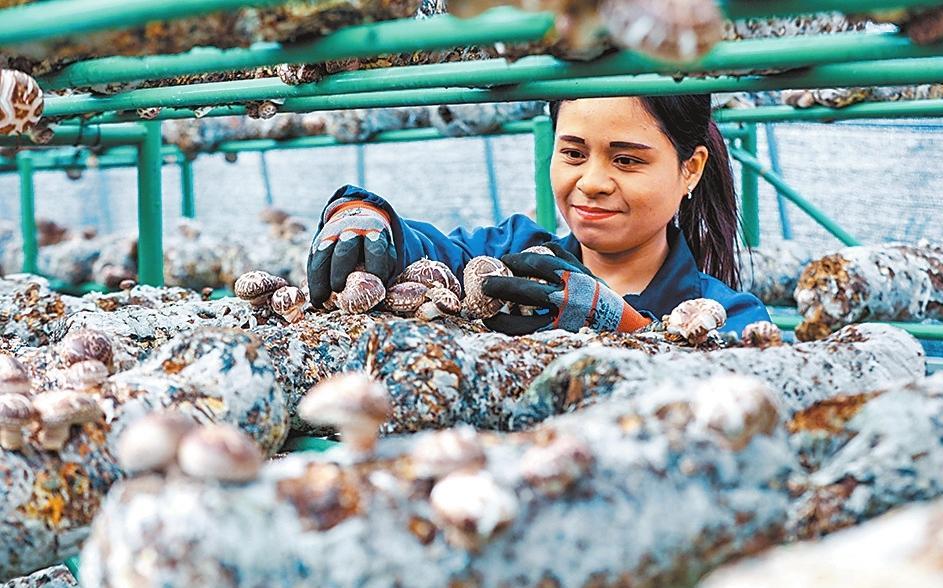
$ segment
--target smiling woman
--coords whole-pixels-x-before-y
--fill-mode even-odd
[[[329,201],[310,251],[308,278],[310,292],[328,292],[357,266],[386,268],[380,278],[391,280],[408,265],[424,257],[443,262],[458,276],[474,256],[500,257],[514,276],[488,276],[481,285],[484,295],[539,310],[520,314],[500,313],[484,322],[492,329],[515,335],[556,328],[574,331],[587,327],[600,331],[635,331],[689,299],[708,298],[723,304],[728,318],[723,330],[739,332],[751,322],[770,319],[763,305],[751,294],[738,293],[736,197],[725,143],[710,117],[710,95],[691,96],[581,99],[550,104],[556,137],[549,175],[557,205],[572,233],[561,239],[547,232],[527,217],[515,214],[497,226],[467,230],[460,227],[447,236],[428,223],[402,219],[385,199],[355,186],[342,186]],[[543,243],[551,254],[524,250]]]

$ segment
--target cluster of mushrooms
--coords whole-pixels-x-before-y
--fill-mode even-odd
[[[104,414],[95,396],[90,393],[105,383],[112,368],[113,349],[107,336],[94,330],[77,330],[68,334],[60,343],[58,349],[65,366],[58,374],[59,388],[32,395],[29,375],[25,367],[13,356],[0,353],[0,448],[13,451],[21,450],[27,440],[34,436],[42,450],[55,451],[61,450],[68,440],[72,426],[99,421]]]

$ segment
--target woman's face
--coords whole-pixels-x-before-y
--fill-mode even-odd
[[[551,182],[557,206],[577,240],[585,246],[600,253],[615,254],[631,250],[662,234],[677,210],[681,200],[700,178],[707,156],[706,147],[699,147],[682,169],[676,151],[667,136],[661,131],[655,118],[646,111],[639,99],[621,97],[584,99],[563,102],[559,111],[550,170]]]

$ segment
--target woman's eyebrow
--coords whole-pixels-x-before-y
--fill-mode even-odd
[[[610,148],[623,149],[649,150],[653,148],[642,143],[629,142],[616,141],[614,142],[610,142]]]
[[[562,141],[564,141],[581,144],[586,145],[585,140],[579,137],[570,135],[562,135],[558,138]]]

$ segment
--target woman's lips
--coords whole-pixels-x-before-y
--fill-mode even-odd
[[[577,206],[574,205],[573,208],[579,216],[585,220],[593,221],[604,220],[618,214],[618,211],[607,210],[593,207]]]

